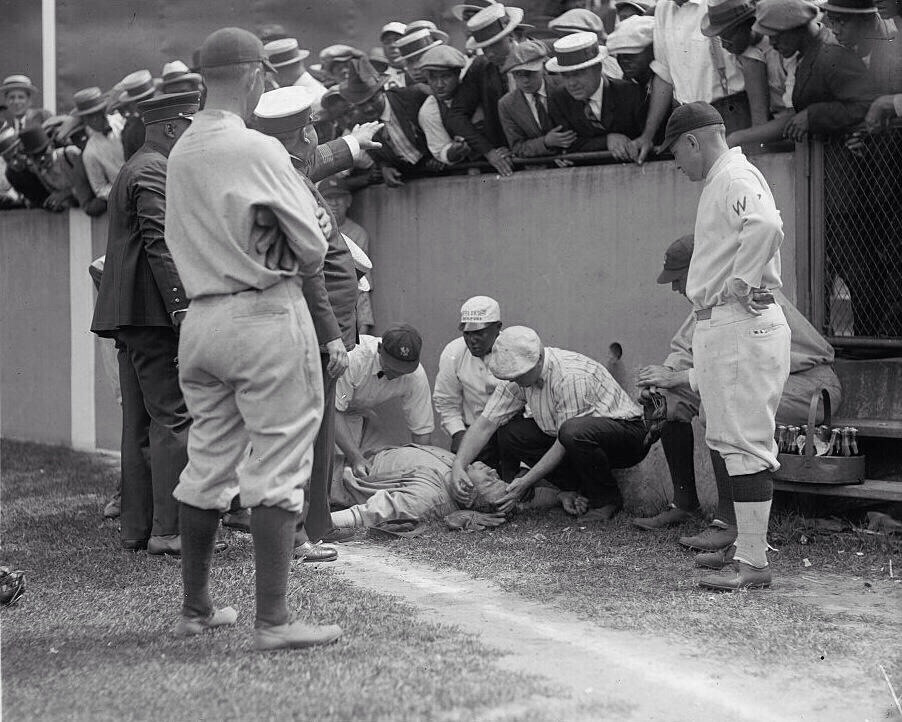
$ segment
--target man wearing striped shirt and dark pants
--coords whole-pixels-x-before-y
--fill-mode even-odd
[[[501,331],[493,347],[488,368],[501,381],[479,417],[466,432],[452,467],[452,482],[457,499],[467,501],[475,490],[465,470],[497,429],[502,478],[510,484],[507,494],[498,504],[499,511],[509,512],[534,484],[546,478],[560,488],[560,498],[565,511],[578,516],[593,508],[601,519],[611,519],[622,506],[622,498],[611,469],[630,467],[642,461],[648,452],[640,408],[617,383],[603,365],[581,354],[556,348],[545,348],[534,330],[516,326]],[[532,468],[518,477],[521,462]]]

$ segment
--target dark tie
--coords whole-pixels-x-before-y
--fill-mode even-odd
[[[603,124],[593,111],[589,100],[587,99],[584,103],[584,113],[586,117],[594,127],[604,130],[604,126]]]
[[[533,95],[540,127],[543,132],[551,129],[550,119],[548,113],[540,93],[536,92]]]

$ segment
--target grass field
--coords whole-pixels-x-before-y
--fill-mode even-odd
[[[309,651],[260,654],[251,650],[253,614],[253,562],[249,536],[234,534],[231,547],[215,559],[213,588],[220,604],[232,604],[239,611],[239,627],[191,640],[177,640],[170,634],[180,606],[180,562],[119,551],[116,524],[102,521],[100,512],[119,472],[95,457],[60,449],[4,441],[2,445],[2,563],[27,570],[28,590],[18,605],[1,612],[3,714],[11,719],[132,719],[143,720],[300,718],[317,721],[466,719],[543,692],[542,682],[498,669],[495,652],[455,629],[433,624],[394,598],[360,590],[323,566],[297,564],[290,581],[290,606],[303,620],[340,623],[346,634],[333,646]],[[518,720],[540,719],[527,711],[517,715]]]

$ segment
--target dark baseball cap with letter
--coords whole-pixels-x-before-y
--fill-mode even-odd
[[[670,283],[686,275],[689,268],[694,247],[694,234],[688,234],[674,241],[668,248],[665,255],[664,268],[657,278],[657,284],[663,284]]]
[[[420,354],[422,347],[422,338],[418,331],[408,324],[399,323],[391,325],[382,335],[380,359],[384,370],[389,370],[401,374],[409,374],[416,370],[419,364]]]
[[[661,150],[668,150],[682,134],[704,127],[724,123],[723,117],[713,106],[705,102],[697,101],[678,106],[669,118],[666,128],[664,141],[661,145]]]
[[[244,29],[233,27],[226,27],[213,32],[204,41],[200,49],[200,67],[204,69],[247,63],[261,62],[268,71],[276,72],[267,59],[262,41],[252,33]]]

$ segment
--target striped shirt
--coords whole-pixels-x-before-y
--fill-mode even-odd
[[[523,388],[513,381],[500,383],[484,408],[481,416],[499,425],[506,423],[523,409],[525,418],[533,418],[542,431],[551,436],[556,436],[562,424],[569,419],[587,416],[631,420],[641,417],[642,410],[617,383],[603,365],[581,354],[556,348],[546,348],[542,374],[538,383],[530,388]]]

